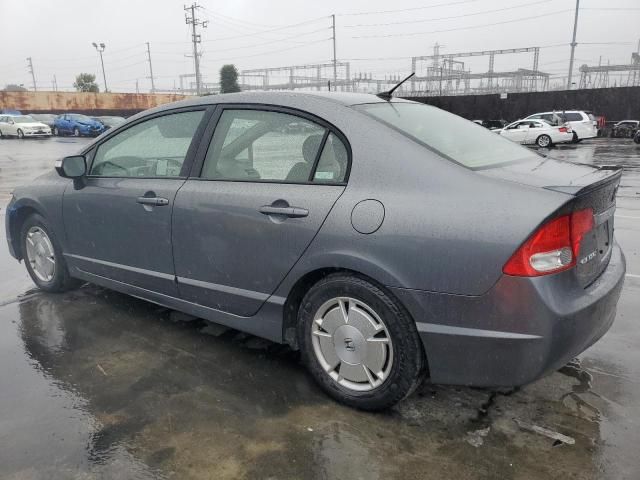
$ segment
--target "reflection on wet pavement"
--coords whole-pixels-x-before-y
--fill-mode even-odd
[[[640,478],[637,444],[640,433],[640,335],[637,324],[640,307],[640,278],[628,277],[612,330],[578,359],[538,382],[521,388],[496,391],[424,384],[408,399],[387,413],[367,414],[338,405],[320,392],[299,363],[298,355],[287,348],[231,330],[211,328],[199,320],[183,321],[164,308],[94,286],[86,286],[61,296],[32,291],[21,297],[5,283],[0,283],[0,475],[1,479],[163,478],[214,478],[395,479],[430,478],[540,479],[545,478],[607,479]],[[629,205],[618,210],[629,217],[632,208],[640,210],[637,200],[640,149],[606,148],[595,142],[552,149],[551,155],[591,163],[608,163],[607,155],[625,158],[629,164],[624,176]],[[616,230],[632,266],[640,243],[640,220],[619,219]],[[12,284],[27,285],[21,266],[7,258],[5,242],[0,242],[0,269],[10,273]],[[574,446],[520,427],[526,423],[575,439]]]

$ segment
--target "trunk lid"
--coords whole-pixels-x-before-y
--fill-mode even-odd
[[[547,158],[543,158],[538,161],[525,162],[479,171],[480,174],[566,194],[572,197],[560,213],[567,213],[588,208],[594,211],[594,228],[582,238],[577,256],[575,272],[581,286],[586,287],[596,280],[608,265],[612,252],[614,228],[614,217],[616,202],[616,195],[623,169],[613,166],[595,166],[568,162]]]

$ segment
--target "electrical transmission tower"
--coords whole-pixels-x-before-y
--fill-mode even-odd
[[[28,66],[28,70],[32,77],[34,91],[38,91],[37,90],[35,75],[33,67],[32,59],[31,57],[27,57]]]
[[[208,21],[199,20],[196,15],[196,10],[202,7],[196,3],[193,3],[190,7],[185,6],[184,9],[186,13],[185,18],[186,24],[192,26],[192,35],[193,53],[196,84],[196,91],[197,95],[201,95],[201,79],[198,48],[198,43],[201,43],[201,37],[197,32],[197,27],[201,26],[206,29]]]

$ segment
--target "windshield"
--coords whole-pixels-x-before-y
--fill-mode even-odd
[[[463,118],[432,106],[416,103],[386,103],[380,103],[359,105],[355,108],[377,119],[448,159],[472,169],[489,168],[503,164],[525,160],[535,155],[528,150],[478,125]]]
[[[88,117],[84,115],[78,114],[72,114],[67,116],[72,120],[82,122],[91,122],[92,120]]]
[[[16,122],[14,123],[32,123],[36,121],[32,118],[33,117],[28,116],[16,116],[11,118]]]

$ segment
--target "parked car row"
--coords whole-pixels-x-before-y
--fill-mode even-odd
[[[107,116],[89,117],[83,114],[67,113],[58,115],[52,114],[32,114],[26,115],[19,112],[14,112],[0,115],[0,137],[15,137],[19,138],[32,137],[45,137],[53,135],[60,136],[68,135],[79,136],[97,136],[109,129],[123,123],[126,118],[117,116]]]
[[[585,139],[598,137],[598,122],[595,116],[589,111],[575,110],[565,110],[536,113],[508,124],[503,120],[474,120],[474,122],[499,134],[515,142],[527,145],[536,145],[540,147],[550,147],[556,144],[567,143],[577,143]]]

